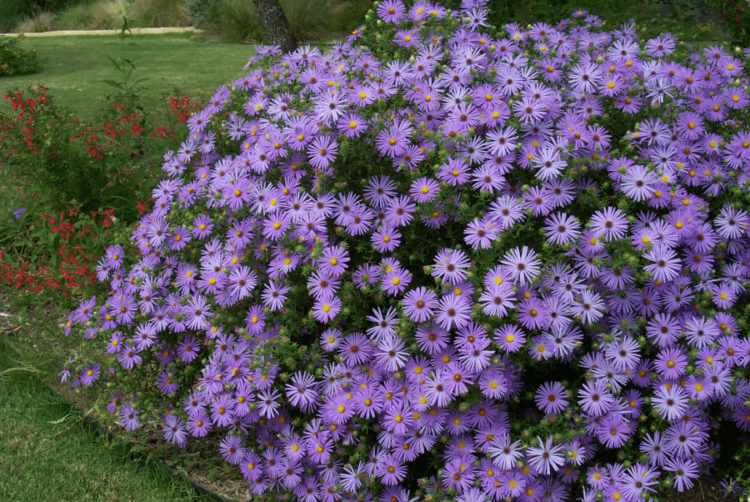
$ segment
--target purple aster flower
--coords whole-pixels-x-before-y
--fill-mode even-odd
[[[354,138],[358,137],[368,130],[367,121],[362,117],[354,113],[350,113],[341,116],[337,122],[339,132],[344,134],[348,138]]]
[[[93,366],[89,365],[84,366],[80,378],[82,385],[86,386],[90,386],[99,379],[101,367],[97,362]]]
[[[267,284],[262,295],[264,305],[268,307],[270,311],[276,311],[282,309],[286,300],[287,293],[291,290],[291,286],[286,286],[283,282],[275,281],[267,283]]]
[[[107,346],[107,353],[111,355],[115,355],[119,354],[123,347],[123,340],[124,338],[121,332],[114,332],[111,336],[109,342]]]
[[[516,462],[523,457],[524,453],[520,440],[513,442],[510,436],[506,432],[493,440],[489,452],[495,465],[501,469],[508,471],[516,467]]]
[[[339,349],[339,354],[346,364],[355,365],[363,364],[368,361],[372,353],[372,348],[370,340],[360,333],[350,333],[344,340]]]
[[[331,246],[324,248],[322,255],[318,260],[322,272],[330,274],[333,276],[337,277],[343,274],[348,267],[349,257],[348,252],[343,248],[339,246]]]
[[[402,155],[405,151],[408,144],[408,136],[412,133],[413,129],[410,123],[406,121],[396,121],[386,129],[382,130],[378,135],[376,141],[376,145],[381,155],[386,155],[392,157],[396,157]]]
[[[431,273],[433,276],[441,278],[445,282],[455,285],[465,280],[467,276],[466,269],[470,266],[470,261],[464,252],[458,250],[444,249],[437,253]]]
[[[471,172],[468,166],[460,159],[450,159],[449,161],[441,166],[436,177],[451,186],[460,186],[465,184],[470,180]]]
[[[557,414],[561,412],[568,406],[567,391],[563,385],[559,382],[546,382],[539,387],[535,395],[535,401],[540,408],[546,413],[551,414]]]
[[[307,150],[310,164],[320,169],[326,169],[335,159],[338,149],[338,144],[335,139],[330,138],[326,136],[316,138],[308,147]]]
[[[563,449],[563,445],[557,445],[553,446],[553,438],[549,437],[544,441],[538,437],[539,447],[529,447],[527,451],[530,465],[542,473],[547,475],[559,469],[565,462],[564,456],[560,453]]]
[[[526,341],[526,336],[522,330],[517,326],[513,324],[506,324],[495,333],[495,339],[502,349],[508,352],[515,352],[521,349],[524,345]]]
[[[714,221],[720,236],[726,239],[739,239],[743,234],[747,236],[750,223],[750,217],[746,211],[725,206],[720,212],[720,214]]]
[[[546,218],[545,232],[549,242],[556,245],[562,245],[577,240],[581,234],[580,229],[580,223],[574,217],[564,213],[556,213]]]
[[[382,338],[378,344],[377,350],[374,354],[377,360],[386,371],[393,372],[400,371],[404,366],[408,359],[408,353],[404,349],[404,341],[397,337],[387,336]]]
[[[286,385],[286,395],[292,405],[300,408],[303,412],[308,413],[314,411],[317,407],[318,393],[316,390],[316,386],[315,378],[306,372],[296,372],[292,378],[290,383]]]
[[[690,459],[670,459],[665,462],[664,467],[668,472],[674,474],[673,480],[678,492],[682,492],[693,487],[693,480],[698,478],[700,475],[697,463]]]
[[[644,267],[644,270],[651,273],[655,280],[665,283],[669,283],[678,276],[681,270],[679,256],[671,249],[661,246],[647,252],[642,256],[652,262],[652,263]]]
[[[596,211],[590,221],[591,228],[598,235],[603,235],[609,240],[625,238],[627,234],[628,224],[626,216],[619,208],[607,207],[602,211]]]
[[[482,304],[484,313],[489,316],[505,317],[510,309],[514,308],[515,293],[509,284],[496,284],[492,283],[480,296],[479,301]]]
[[[397,485],[406,478],[406,466],[400,462],[391,454],[385,454],[380,460],[378,464],[376,474],[383,484],[387,486]]]
[[[492,246],[492,242],[499,234],[499,228],[493,219],[485,216],[482,220],[476,219],[468,224],[465,233],[465,241],[474,249],[490,249]]]
[[[250,295],[257,284],[257,275],[248,267],[241,265],[239,267],[231,271],[228,278],[228,291],[240,300]]]
[[[384,275],[381,284],[381,288],[389,295],[395,296],[403,292],[410,283],[412,278],[408,272],[399,268],[395,268],[388,272]]]
[[[135,365],[140,365],[142,361],[142,357],[138,354],[137,350],[134,346],[130,345],[124,345],[118,354],[118,361],[124,369],[132,370]]]
[[[551,321],[550,310],[547,303],[535,297],[531,297],[521,301],[518,307],[518,321],[525,327],[531,329],[539,329],[548,327]]]
[[[277,400],[282,396],[278,391],[272,387],[270,387],[265,389],[257,395],[257,409],[259,414],[264,417],[270,419],[278,415],[281,404]]]
[[[431,322],[430,324],[418,326],[415,336],[416,340],[421,350],[429,354],[435,354],[447,348],[448,344],[448,331]]]
[[[660,416],[667,420],[673,421],[681,417],[686,410],[689,398],[685,391],[677,385],[662,385],[656,391],[652,403],[654,407],[658,410]]]
[[[406,226],[414,217],[414,213],[416,210],[416,206],[408,196],[399,196],[392,199],[386,211],[386,222],[396,227]]]
[[[332,294],[326,294],[318,298],[315,303],[313,309],[313,316],[319,321],[326,324],[332,321],[341,310],[341,303],[340,299]]]
[[[201,409],[189,415],[187,423],[188,432],[194,437],[205,437],[212,428],[212,424],[206,412]]]
[[[96,302],[96,296],[92,297],[92,298],[82,301],[77,309],[75,310],[73,315],[75,322],[83,324],[87,322],[91,319],[93,315]]]
[[[242,461],[246,453],[246,449],[242,445],[243,442],[241,437],[233,435],[224,438],[221,442],[219,448],[225,461],[233,465],[239,465]]]
[[[431,319],[434,314],[434,310],[437,306],[438,301],[437,296],[434,292],[424,287],[419,287],[408,292],[403,299],[404,311],[412,322],[425,322]]]
[[[620,371],[624,371],[635,368],[640,361],[640,346],[637,341],[629,337],[616,340],[606,346],[605,353],[607,359],[612,362],[615,368]]]
[[[606,383],[596,380],[586,382],[578,392],[580,404],[585,413],[597,417],[604,415],[614,403],[614,398],[607,388]]]
[[[541,260],[538,259],[535,251],[529,249],[526,245],[521,248],[516,247],[506,254],[504,259],[501,262],[513,279],[519,282],[530,283],[533,278],[539,275],[540,271]]]
[[[168,395],[172,394],[179,389],[179,384],[173,380],[175,374],[167,371],[162,371],[157,379],[157,385],[159,389],[163,394]]]
[[[390,23],[399,24],[405,17],[406,9],[401,0],[386,0],[378,6],[377,10],[378,16],[386,22]],[[355,491],[354,489],[349,491]]]
[[[376,251],[383,253],[391,252],[400,245],[402,235],[397,229],[388,225],[383,225],[371,235],[371,240],[375,247]]]
[[[438,183],[434,179],[422,177],[412,182],[410,190],[410,195],[420,204],[433,201],[440,190]]]
[[[384,315],[379,307],[372,310],[373,315],[366,317],[366,320],[375,323],[375,325],[367,330],[367,333],[376,343],[387,337],[392,337],[396,336],[395,327],[399,319],[398,312],[395,308],[389,308]]]
[[[599,295],[593,291],[585,290],[580,295],[580,302],[575,302],[570,305],[570,313],[575,316],[580,316],[581,321],[585,324],[596,322],[603,316],[605,308],[605,304]]]
[[[190,298],[188,305],[185,306],[184,311],[186,318],[188,328],[198,330],[208,328],[208,319],[215,315],[212,313],[208,312],[208,300],[201,295],[197,295]]]
[[[188,443],[188,435],[183,421],[178,416],[170,414],[165,418],[165,424],[162,428],[163,433],[166,440],[172,443],[182,447],[186,446]]]
[[[139,418],[140,410],[132,408],[131,404],[128,403],[121,406],[119,417],[121,426],[127,431],[132,431],[138,429],[140,426]]]
[[[622,447],[629,438],[629,421],[619,415],[610,414],[604,417],[600,422],[597,429],[597,437],[602,444],[609,448],[613,449]]]
[[[440,299],[438,306],[436,321],[440,326],[446,329],[450,329],[454,327],[460,328],[468,324],[470,321],[471,306],[468,301],[459,296],[453,295],[447,295]]]
[[[200,351],[200,347],[197,341],[194,337],[189,337],[182,341],[183,342],[178,343],[176,352],[181,361],[186,363],[190,363],[198,357],[198,352]]]

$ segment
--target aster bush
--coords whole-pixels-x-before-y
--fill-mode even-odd
[[[488,27],[482,0],[466,0],[456,13],[434,4],[389,0],[375,5],[364,26],[325,54],[310,46],[282,56],[276,47],[264,47],[248,62],[247,76],[219,89],[208,105],[188,119],[189,138],[163,158],[166,178],[154,191],[155,209],[141,219],[129,242],[111,246],[96,268],[109,293],[85,300],[69,317],[66,334],[82,335],[82,349],[66,363],[61,377],[80,387],[107,385],[111,395],[107,408],[129,432],[157,419],[168,442],[212,441],[245,478],[257,500],[345,501],[624,500],[659,498],[665,489],[688,490],[700,475],[732,474],[750,455],[737,441],[750,431],[750,342],[747,338],[750,243],[750,135],[744,121],[750,99],[742,55],[711,47],[696,55],[669,34],[642,41],[631,23],[612,30],[595,15],[579,11],[557,25]],[[727,494],[743,489],[734,479],[725,481]]]

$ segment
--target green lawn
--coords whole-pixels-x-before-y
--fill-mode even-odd
[[[0,343],[0,500],[4,502],[41,502],[148,501],[159,502],[201,500],[186,482],[170,477],[155,465],[140,465],[128,459],[123,447],[112,447],[96,436],[79,421],[80,411],[63,397],[56,395],[33,373],[18,369],[28,367],[27,363],[18,360],[5,344]]]
[[[136,59],[132,80],[146,78],[142,104],[147,109],[163,109],[162,97],[177,87],[190,94],[194,102],[204,104],[217,87],[243,75],[243,65],[254,52],[252,45],[202,42],[190,39],[189,34],[169,34],[165,35],[134,35],[127,38],[123,52],[117,35],[26,38],[23,43],[29,49],[36,49],[43,65],[43,71],[34,75],[0,78],[0,90],[3,96],[7,90],[41,84],[47,87],[56,103],[77,110],[82,119],[95,117],[103,105],[104,97],[114,89],[102,80],[116,80],[118,76],[107,56],[117,59],[121,56]],[[0,100],[0,112],[11,110],[7,100]]]

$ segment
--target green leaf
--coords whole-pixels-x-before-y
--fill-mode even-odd
[[[102,80],[102,82],[103,82],[114,87],[121,89],[123,89],[123,87],[121,83],[113,80]]]

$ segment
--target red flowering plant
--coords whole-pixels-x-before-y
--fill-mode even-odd
[[[285,55],[276,47],[259,47],[246,76],[218,89],[205,108],[188,118],[189,135],[176,151],[166,155],[153,210],[141,218],[130,239],[138,253],[114,242],[96,271],[109,286],[108,293],[84,300],[69,316],[66,334],[78,337],[81,347],[60,374],[75,387],[104,387],[111,393],[107,409],[127,432],[156,424],[177,448],[210,442],[246,481],[254,500],[331,501],[349,500],[479,502],[562,500],[607,501],[665,500],[663,492],[690,490],[701,476],[741,476],[750,459],[750,308],[750,135],[745,118],[750,107],[748,60],[714,46],[695,54],[669,34],[643,39],[633,23],[614,28],[582,10],[558,24],[488,26],[485,0],[464,0],[458,13],[433,4],[387,0],[375,3],[365,25],[325,54],[310,45]],[[723,482],[726,494],[748,489],[746,475]]]
[[[112,225],[129,225],[151,209],[153,189],[161,177],[162,153],[175,145],[175,127],[181,127],[185,111],[196,107],[176,88],[173,95],[166,97],[168,119],[158,125],[135,101],[110,99],[97,125],[86,124],[74,114],[56,105],[46,88],[39,86],[32,89],[8,92],[5,97],[11,104],[12,112],[0,114],[0,173],[14,194],[12,211],[0,214],[0,246],[3,251],[1,281],[31,292],[46,290],[65,292],[94,284],[94,265],[103,252],[102,239],[112,241]]]

